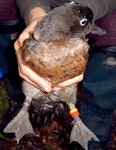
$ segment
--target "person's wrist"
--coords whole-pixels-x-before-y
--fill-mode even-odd
[[[27,24],[29,24],[34,21],[36,20],[40,21],[43,17],[47,15],[47,14],[44,9],[36,7],[37,8],[33,8],[30,12],[27,20]]]

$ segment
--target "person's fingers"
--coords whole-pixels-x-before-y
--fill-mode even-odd
[[[52,86],[50,81],[46,79],[43,78],[30,69],[29,67],[24,64],[23,65],[23,61],[20,54],[18,55],[16,52],[18,63],[18,68],[20,77],[22,78],[31,84],[38,88],[40,88],[44,91],[48,93],[52,91],[51,85]]]
[[[18,40],[16,41],[14,47],[15,45],[17,59],[18,65],[19,74],[21,77],[22,78],[31,84],[38,88],[40,88],[44,91],[48,93],[49,91],[50,93],[52,89],[51,86],[51,82],[48,80],[41,77],[34,72],[28,67],[25,65],[22,59],[21,55],[21,51],[19,49],[21,46],[21,44]]]
[[[85,75],[82,74],[73,78],[63,82],[58,85],[60,87],[66,87],[72,85],[72,84],[81,82],[83,80],[83,76]]]
[[[52,91],[51,84],[51,82],[45,79],[34,72],[29,68],[27,66],[23,66],[22,69],[19,67],[19,75],[25,80],[31,84],[38,88],[40,88],[44,91],[48,93]]]
[[[39,35],[36,33],[35,34],[34,32],[33,37],[36,41],[39,41]]]
[[[19,74],[23,79],[36,87],[41,89],[41,90],[46,92],[48,93],[52,91],[52,86],[50,80],[46,79],[45,79],[37,74],[27,66],[24,64],[21,53],[20,48],[23,44],[24,40],[27,40],[25,39],[29,38],[30,34],[30,32],[33,32],[35,27],[37,23],[37,20],[35,20],[29,24],[20,35],[19,37],[14,44],[14,46],[17,58],[18,66]],[[39,40],[39,35],[36,35],[35,33],[35,40]]]
[[[67,87],[73,84],[81,82],[83,80],[83,76],[85,75],[82,74],[80,75],[68,80],[61,83],[56,87],[53,88],[54,91],[59,90],[63,88]]]

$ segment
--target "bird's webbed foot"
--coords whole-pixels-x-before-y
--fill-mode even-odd
[[[25,135],[29,133],[35,134],[34,133],[34,132],[31,124],[29,119],[29,115],[27,110],[27,106],[25,104],[22,109],[20,111],[14,118],[14,119],[11,120],[9,124],[8,124],[4,130],[4,132],[9,133],[15,133],[15,135],[17,143],[18,144],[20,139]]]

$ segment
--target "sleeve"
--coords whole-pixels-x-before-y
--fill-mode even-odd
[[[74,2],[80,3],[87,6],[91,9],[92,9],[94,17],[94,21],[97,20],[101,18],[109,12],[115,9],[116,9],[116,0],[74,0]]]
[[[35,7],[39,7],[43,8],[46,12],[50,10],[50,0],[15,0],[18,7],[21,15],[25,22],[26,22],[28,15],[31,9],[33,9]]]

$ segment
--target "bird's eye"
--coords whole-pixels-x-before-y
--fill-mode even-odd
[[[81,26],[85,26],[87,22],[87,19],[82,19],[81,21],[80,19],[80,24]]]

